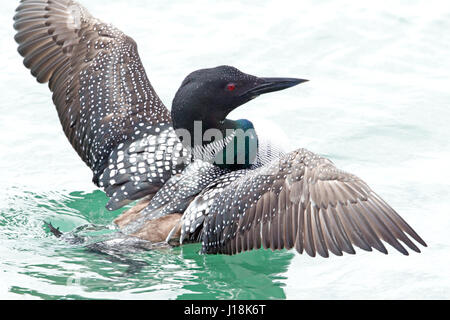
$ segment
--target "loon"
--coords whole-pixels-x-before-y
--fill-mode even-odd
[[[297,252],[315,256],[355,254],[355,246],[367,251],[374,249],[387,254],[383,241],[407,256],[408,249],[421,252],[412,239],[426,247],[425,242],[405,221],[360,178],[337,168],[331,161],[304,149],[287,152],[278,151],[275,147],[265,148],[258,130],[245,136],[243,149],[238,149],[236,131],[241,130],[245,133],[255,129],[251,121],[244,119],[234,121],[226,118],[232,110],[263,94],[289,88],[308,80],[289,78],[263,78],[250,75],[228,65],[195,71],[186,77],[174,97],[171,112],[164,106],[149,81],[138,54],[135,41],[114,27],[95,18],[82,6],[71,0],[22,0],[16,11],[14,27],[17,31],[15,39],[26,66],[39,83],[48,83],[65,134],[80,157],[93,172],[93,182],[111,198],[106,206],[110,210],[116,210],[134,201],[140,200],[114,221],[120,229],[121,239],[138,239],[140,244],[166,242],[175,245],[193,241],[201,242],[201,252],[207,254],[234,254],[254,249],[267,248],[274,250],[294,248]],[[201,137],[214,128],[223,137],[206,141],[195,141],[196,122],[201,124]],[[231,163],[219,161],[226,158],[225,149],[231,145]],[[252,155],[247,146],[256,141],[256,153]],[[180,129],[189,134],[180,138]],[[241,155],[246,161],[235,163]]]

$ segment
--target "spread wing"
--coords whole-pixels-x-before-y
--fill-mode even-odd
[[[223,174],[215,179],[201,191],[189,205],[183,215],[180,222],[182,227],[180,237],[180,243],[183,243],[186,239],[192,241],[198,241],[198,235],[200,234],[200,230],[203,225],[205,219],[210,213],[211,206],[219,195],[226,190],[228,186],[238,179],[246,175],[251,173],[251,170],[244,169],[230,172],[226,174]]]
[[[80,5],[73,1],[65,0],[22,0],[14,19],[17,32],[15,39],[19,45],[18,51],[24,58],[24,64],[41,83],[48,82],[65,133],[72,145],[81,157],[94,172],[98,176],[104,168],[109,154],[121,141],[140,139],[145,133],[154,135],[154,125],[158,123],[171,123],[170,115],[150,84],[138,54],[136,43],[129,37],[117,29],[94,18]]]
[[[370,252],[373,248],[387,254],[383,240],[404,254],[409,254],[400,241],[414,251],[420,252],[416,245],[409,239],[408,235],[426,247],[425,243],[398,214],[360,179],[353,175],[337,169],[331,161],[320,157],[304,149],[300,149],[284,156],[268,165],[241,176],[216,196],[209,209],[209,213],[205,218],[201,236],[203,252],[233,254],[262,247],[274,249],[295,248],[300,254],[304,251],[311,256],[318,254],[327,258],[330,252],[336,255],[341,255],[345,252],[351,254],[355,253],[353,245]]]
[[[49,81],[49,87],[53,94],[53,100],[65,133],[77,153],[94,172],[94,182],[104,187],[110,197],[115,193],[115,198],[109,205],[109,209],[115,209],[146,194],[153,193],[174,173],[180,172],[185,166],[176,161],[172,161],[172,154],[165,154],[164,143],[172,131],[170,114],[150,84],[138,54],[136,43],[128,36],[111,25],[106,24],[91,16],[85,8],[73,1],[67,0],[22,0],[16,11],[14,27],[17,31],[15,39],[19,45],[18,51],[24,58],[24,64],[41,84]],[[153,172],[141,173],[130,161],[154,161],[156,157],[161,158],[159,152],[163,152],[164,165],[160,166]],[[140,146],[145,145],[147,150],[135,151],[134,142]],[[111,168],[101,181],[100,177],[107,167]],[[170,147],[178,149],[179,141],[174,141]],[[116,174],[111,178],[111,172]]]

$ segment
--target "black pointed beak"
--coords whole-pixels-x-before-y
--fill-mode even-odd
[[[255,86],[244,93],[243,95],[249,96],[252,98],[256,97],[262,94],[278,91],[292,87],[305,82],[310,81],[305,79],[289,78],[259,78]]]

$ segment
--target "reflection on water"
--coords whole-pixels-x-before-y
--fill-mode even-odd
[[[198,270],[192,274],[196,279],[192,284],[186,285],[182,288],[192,291],[177,297],[183,299],[211,298],[242,299],[279,299],[286,298],[283,288],[286,277],[282,274],[286,272],[293,255],[293,252],[278,252],[274,253],[263,250],[248,252],[240,255],[232,256],[202,256],[198,255],[190,248],[183,247],[183,259],[190,258],[193,263],[198,266]]]
[[[94,223],[100,230],[103,224],[107,231],[111,229],[111,214],[103,207],[107,199],[103,192],[95,191],[91,193],[73,192],[66,194],[55,192],[40,194],[26,191],[19,197],[15,197],[4,203],[12,205],[20,198],[21,207],[2,211],[1,215],[0,232],[2,240],[6,245],[2,250],[11,250],[20,251],[22,256],[19,274],[27,279],[33,279],[29,287],[11,285],[10,293],[23,294],[44,298],[54,298],[75,299],[91,297],[116,298],[115,293],[120,292],[124,297],[135,298],[142,296],[146,298],[213,299],[261,299],[270,298],[281,299],[286,298],[283,289],[286,271],[294,254],[286,251],[274,253],[262,250],[234,256],[205,256],[198,253],[200,249],[200,244],[191,244],[179,248],[145,251],[129,254],[122,252],[115,254],[96,253],[86,249],[83,245],[70,244],[54,237],[44,226],[43,220],[48,221],[66,232],[75,229],[78,236],[88,236],[90,243],[104,234],[79,227]],[[6,256],[7,260],[2,263],[13,266],[17,264],[16,256]],[[44,281],[46,286],[34,288],[33,283],[38,280]],[[20,245],[10,240],[21,239]],[[44,259],[37,259],[37,255],[42,255]]]

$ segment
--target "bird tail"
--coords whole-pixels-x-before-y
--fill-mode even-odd
[[[59,238],[64,234],[58,229],[60,228],[55,228],[52,224],[45,221],[44,220],[44,225],[49,228],[50,232],[56,237]]]

